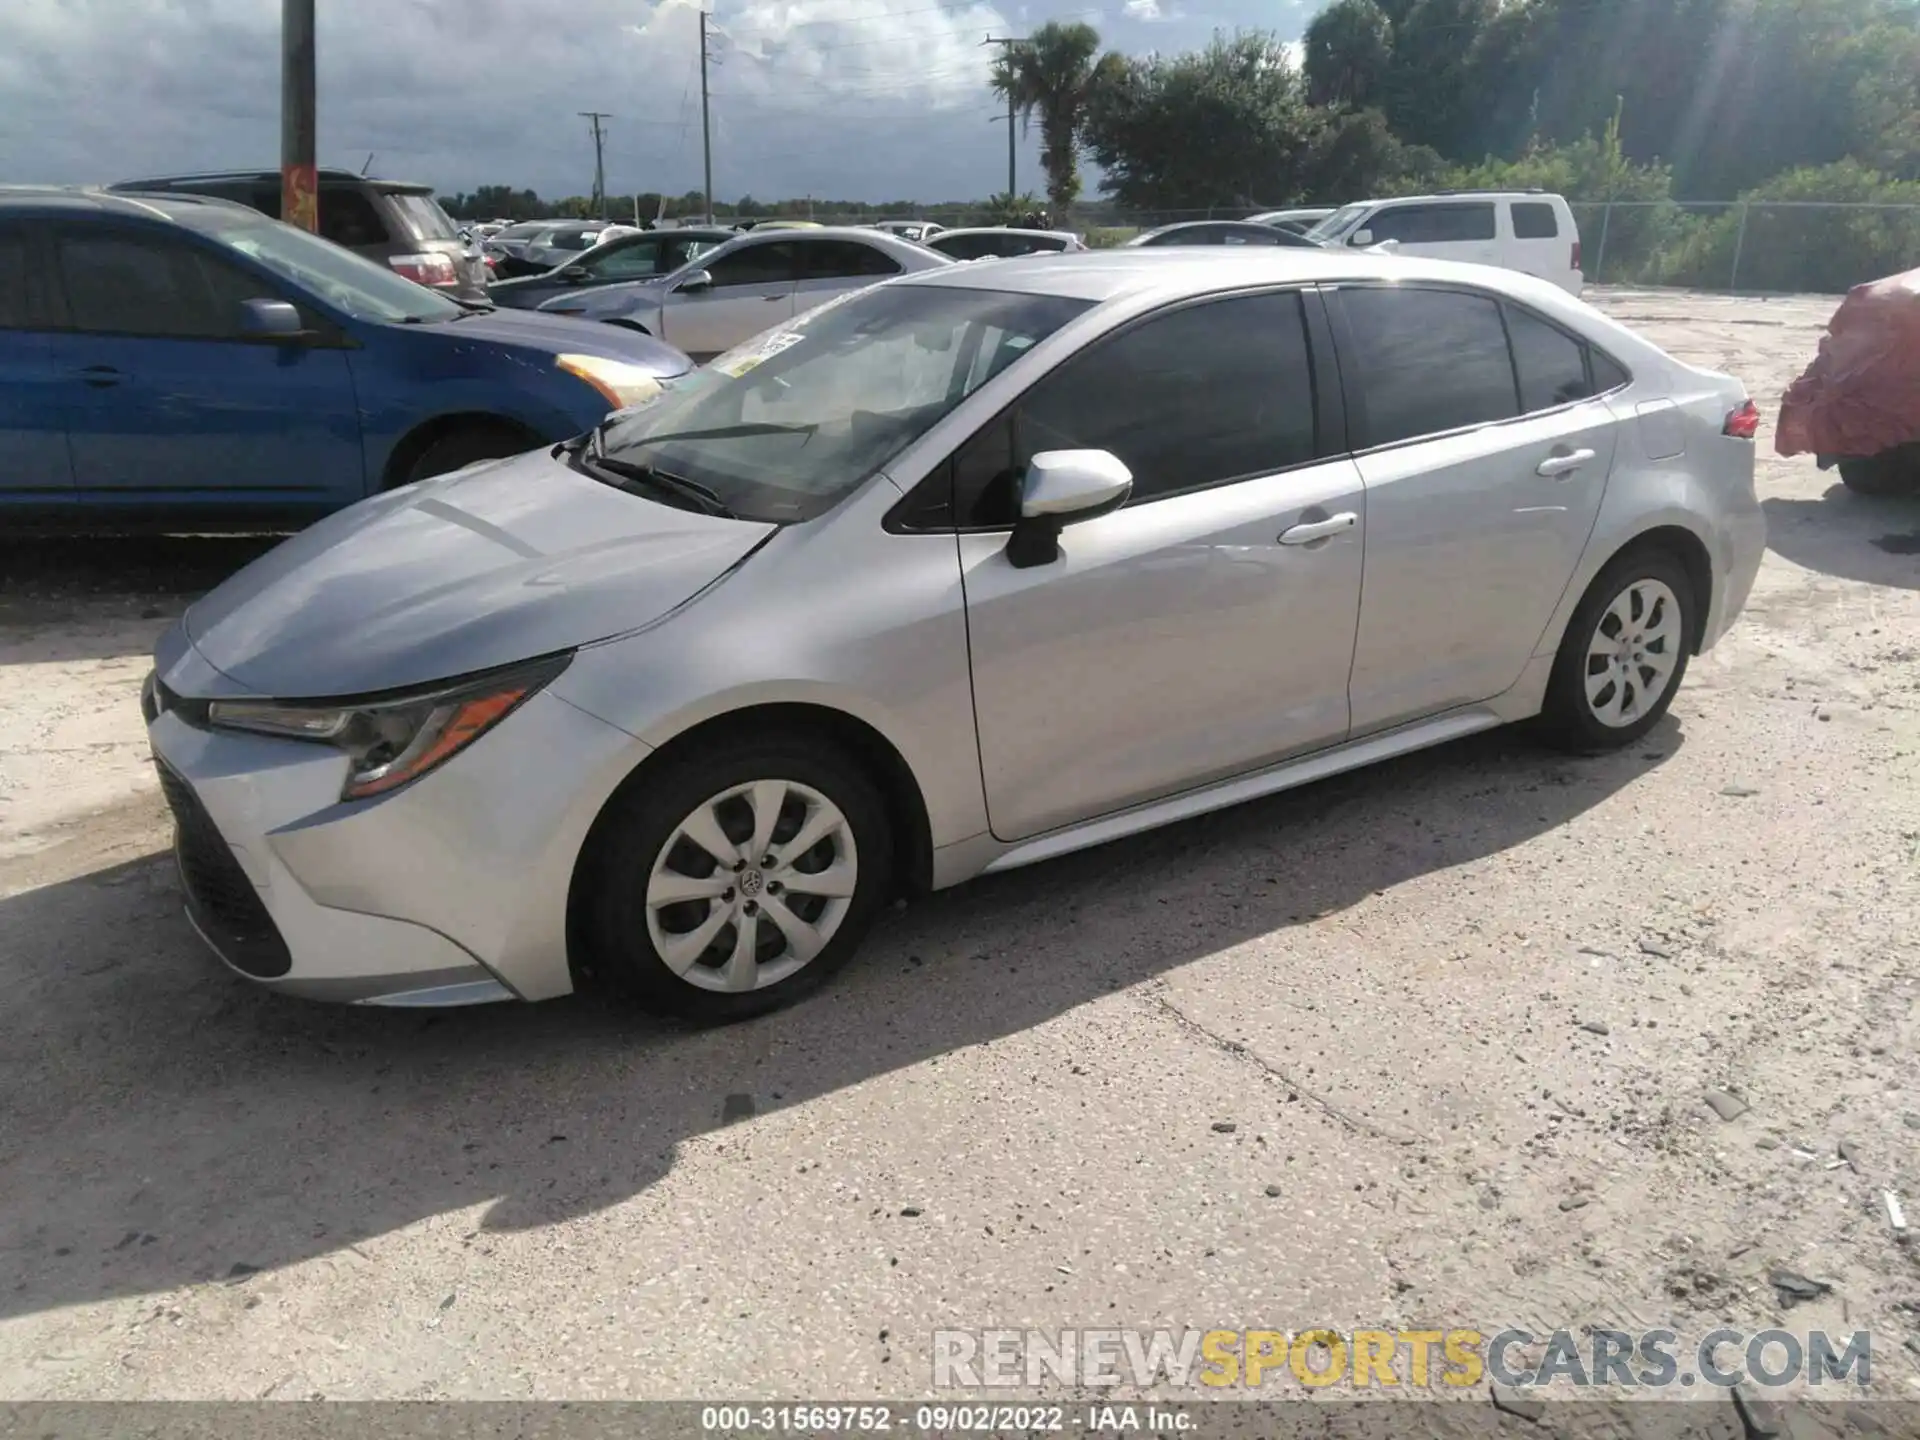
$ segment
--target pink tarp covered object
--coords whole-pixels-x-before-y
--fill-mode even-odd
[[[1852,288],[1830,321],[1814,360],[1783,396],[1774,446],[1780,455],[1814,454],[1841,457],[1866,457],[1920,439],[1920,272],[1920,268]]]

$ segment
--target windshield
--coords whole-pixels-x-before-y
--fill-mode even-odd
[[[1371,201],[1344,206],[1320,221],[1305,232],[1308,238],[1319,240],[1329,240],[1337,237],[1359,220],[1371,209]]]
[[[175,218],[243,254],[355,319],[388,323],[447,320],[467,312],[461,306],[369,260],[306,231],[259,216],[220,208],[183,206],[172,212]]]
[[[413,234],[419,239],[440,240],[457,238],[455,225],[432,196],[415,193],[394,192],[389,194],[390,203],[399,211]]]
[[[497,231],[494,238],[515,240],[529,238],[543,234],[553,228],[552,222],[537,221],[535,222],[519,222]]]
[[[822,513],[880,469],[972,393],[1092,303],[1078,299],[931,285],[885,285],[844,295],[728,352],[637,409],[617,414],[604,437],[602,454],[617,464],[667,473],[709,489],[737,516],[773,522],[801,521]]]

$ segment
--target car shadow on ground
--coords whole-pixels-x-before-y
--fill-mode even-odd
[[[1872,497],[1858,495],[1836,483],[1819,499],[1770,498],[1762,502],[1768,524],[1768,549],[1808,569],[1845,579],[1898,588],[1920,589],[1920,497]]]
[[[1608,758],[1574,760],[1541,751],[1521,732],[1500,731],[1023,871],[988,878],[889,914],[837,983],[803,1006],[732,1028],[695,1032],[579,1000],[430,1014],[320,1007],[261,993],[217,969],[185,926],[169,862],[158,855],[0,901],[0,977],[9,1000],[0,1014],[0,1318],[292,1265],[448,1212],[484,1206],[478,1230],[517,1231],[600,1210],[642,1193],[672,1168],[678,1146],[745,1113],[777,1111],[934,1057],[1017,1033],[1252,937],[1273,936],[1415,878],[1485,858],[1564,824],[1651,773],[1684,742],[1671,716],[1643,742]]]
[[[126,625],[170,621],[195,599],[280,542],[282,536],[53,536],[0,538],[0,625],[32,636],[23,658],[51,662],[106,658],[127,653]]]

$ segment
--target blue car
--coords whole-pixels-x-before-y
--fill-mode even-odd
[[[103,530],[160,525],[208,529],[293,527],[379,491],[580,434],[692,367],[688,357],[657,340],[602,324],[456,302],[327,241],[228,201],[202,197],[0,188],[0,529],[47,523]]]

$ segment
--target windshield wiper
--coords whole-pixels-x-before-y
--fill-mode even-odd
[[[596,446],[592,451],[576,451],[573,456],[583,467],[647,487],[671,497],[676,501],[688,503],[701,512],[724,518],[739,518],[716,491],[698,482],[659,470],[649,465],[622,460],[599,453]]]
[[[819,427],[814,423],[805,424],[763,422],[747,423],[645,436],[635,442],[639,445],[648,446],[679,440],[744,438],[763,435],[786,434],[802,434],[810,437]]]

